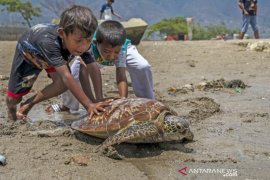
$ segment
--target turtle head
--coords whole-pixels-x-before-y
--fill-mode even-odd
[[[171,115],[166,115],[164,118],[164,123],[163,125],[165,136],[171,140],[179,140],[183,138],[185,138],[189,140],[192,140],[193,138],[193,133],[191,132],[189,127],[190,123],[184,117]]]
[[[189,122],[185,119],[183,118],[185,117],[170,115],[166,115],[164,119],[164,131],[167,133],[178,133],[176,132],[182,133],[186,130],[189,129]]]

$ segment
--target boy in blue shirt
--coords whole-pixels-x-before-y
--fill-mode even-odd
[[[113,15],[119,18],[120,20],[122,17],[120,15],[114,12],[112,5],[114,2],[114,0],[107,0],[107,3],[103,4],[100,11],[100,18],[101,20],[103,15],[104,15],[104,19],[107,20],[112,20],[112,15]]]
[[[90,95],[85,93],[77,83],[71,74],[68,65],[69,61],[75,56],[80,56],[82,60],[85,64],[92,63],[92,59],[90,54],[88,51],[94,33],[97,26],[97,20],[90,9],[82,6],[75,6],[75,5],[65,10],[62,14],[59,26],[48,24],[39,24],[33,27],[22,36],[18,42],[11,70],[10,78],[6,95],[7,110],[9,119],[14,121],[18,120],[27,120],[26,116],[32,107],[37,103],[58,95],[69,89],[76,98],[85,108],[90,115],[90,117],[94,114],[98,114],[98,111],[104,111],[103,107],[110,104],[107,102],[95,104],[89,99]],[[45,87],[45,88],[21,104],[20,108],[17,111],[17,105],[22,101],[22,97],[28,93],[29,93],[33,85],[39,74],[44,68],[53,82]]]
[[[116,77],[119,93],[119,97],[128,97],[128,88],[126,74],[126,68],[130,74],[133,88],[136,96],[144,98],[154,99],[154,94],[151,67],[147,61],[138,52],[135,46],[131,44],[130,40],[126,39],[126,33],[124,28],[118,21],[109,20],[101,23],[97,29],[89,50],[94,62],[87,64],[84,63],[78,58],[74,61],[71,67],[71,71],[77,81],[81,80],[81,85],[85,91],[90,91],[89,74],[91,78],[95,93],[96,101],[103,100],[102,79],[100,70],[100,66],[116,66]],[[78,101],[67,91],[62,96],[63,101],[61,105],[53,105],[46,110],[48,111],[77,111],[79,107]]]

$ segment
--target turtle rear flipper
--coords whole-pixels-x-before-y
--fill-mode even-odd
[[[105,149],[110,146],[124,142],[131,141],[136,141],[136,139],[142,139],[156,135],[159,133],[157,126],[152,122],[146,121],[142,122],[135,122],[128,126],[128,127],[121,130],[114,135],[107,138],[97,149],[97,150],[101,150]]]

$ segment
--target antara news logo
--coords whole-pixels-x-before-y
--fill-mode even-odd
[[[222,168],[220,169],[216,168],[218,169],[202,168],[195,168],[197,169],[188,168],[187,166],[177,171],[180,173],[184,176],[188,176],[188,174],[220,174],[224,176],[222,177],[236,177],[237,175],[237,169],[226,169]]]

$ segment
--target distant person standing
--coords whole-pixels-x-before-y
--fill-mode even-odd
[[[239,37],[239,39],[243,39],[244,36],[248,29],[249,24],[250,24],[253,30],[255,39],[259,39],[259,33],[257,25],[257,19],[256,21],[257,15],[257,0],[239,0],[238,4],[240,8],[242,11],[243,16],[242,18],[243,22],[241,30]]]
[[[114,0],[107,0],[107,3],[103,4],[100,11],[100,18],[101,20],[103,15],[104,15],[104,19],[107,20],[112,20],[112,15],[113,15],[119,18],[120,19],[122,18],[119,14],[115,13],[112,6],[112,3],[114,3]]]

